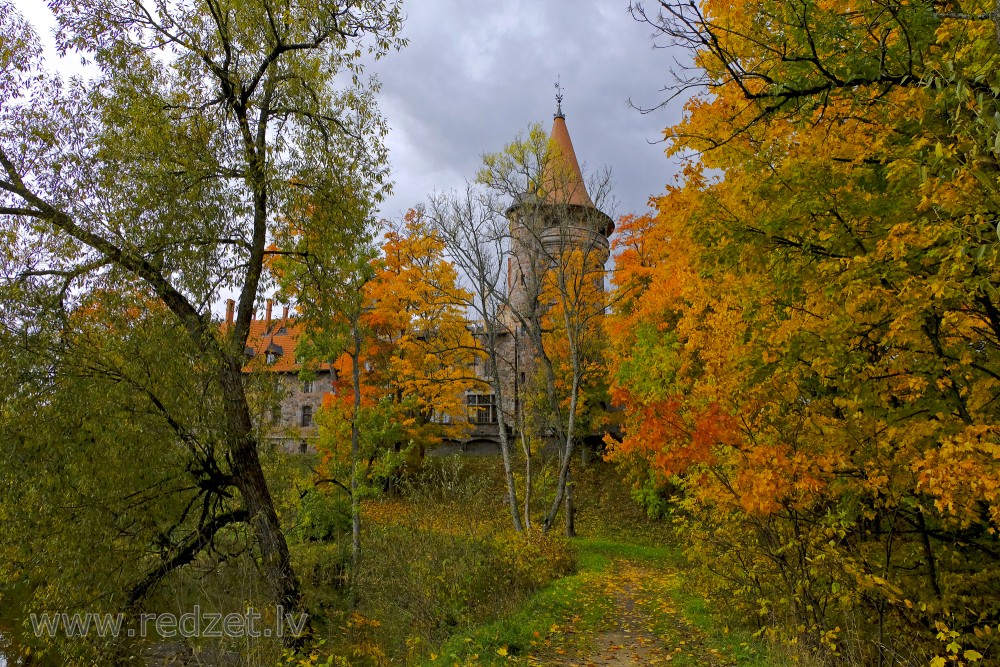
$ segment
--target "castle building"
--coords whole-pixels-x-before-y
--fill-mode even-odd
[[[610,256],[609,236],[614,232],[614,225],[610,217],[596,207],[587,190],[560,104],[554,117],[550,138],[552,155],[545,163],[540,180],[534,192],[526,193],[507,210],[511,228],[512,250],[508,262],[508,288],[512,308],[523,313],[531,313],[544,304],[539,303],[544,275],[553,268],[553,264],[572,251],[582,252],[603,291],[604,267]]]
[[[289,313],[289,308],[285,305],[280,318],[273,318],[273,300],[267,299],[263,319],[254,318],[251,322],[247,345],[244,351],[247,361],[245,372],[265,370],[278,380],[267,391],[259,392],[256,419],[265,432],[269,444],[287,452],[305,453],[316,434],[315,415],[322,405],[324,396],[335,389],[337,379],[335,370],[327,363],[314,368],[313,380],[299,379],[304,365],[296,350],[304,328]],[[232,326],[235,302],[230,298],[226,303],[226,326]]]
[[[610,255],[609,237],[615,228],[611,218],[597,207],[588,192],[561,107],[561,97],[551,128],[548,158],[532,191],[519,196],[506,212],[510,228],[511,247],[507,263],[507,298],[509,312],[504,317],[499,348],[501,381],[506,400],[499,406],[486,380],[486,364],[478,361],[472,371],[484,381],[479,388],[466,392],[466,415],[440,415],[445,422],[466,421],[472,426],[467,438],[442,450],[471,449],[487,452],[498,447],[498,410],[503,409],[507,424],[515,424],[519,398],[536,373],[537,354],[524,324],[537,323],[546,311],[545,281],[558,263],[573,255],[586,266],[584,273],[598,295],[603,295],[605,265]],[[327,364],[314,369],[313,381],[303,381],[298,377],[303,367],[296,353],[302,330],[285,306],[281,318],[272,318],[272,300],[267,300],[264,318],[252,320],[246,351],[248,359],[247,372],[260,368],[278,375],[277,391],[258,417],[266,423],[267,437],[274,446],[289,452],[306,452],[317,431],[313,419],[322,405],[325,394],[336,390],[336,371]],[[226,322],[232,324],[234,303],[229,299],[226,311]]]

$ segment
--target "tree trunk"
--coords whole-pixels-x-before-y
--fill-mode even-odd
[[[251,441],[233,452],[233,467],[234,481],[241,494],[260,548],[264,575],[273,592],[273,597],[285,610],[299,610],[301,603],[299,584],[291,565],[289,551],[263,473],[255,443]]]
[[[520,518],[520,505],[518,500],[510,451],[509,435],[507,431],[507,421],[504,411],[502,385],[500,381],[496,333],[492,328],[496,324],[490,324],[487,334],[488,338],[487,361],[491,380],[490,385],[493,390],[499,438],[507,490],[507,503],[509,507],[514,528],[518,532],[523,532],[524,528]]]
[[[530,443],[524,430],[525,426],[522,414],[520,427],[521,431],[520,435],[521,439],[523,452],[525,457],[525,491],[523,509],[524,507],[524,526],[526,530],[531,530],[530,506],[532,482],[531,452],[530,447]]]
[[[572,447],[564,447],[560,454],[560,468],[555,497],[543,524],[543,532],[549,532],[558,516],[559,512],[565,501],[565,497],[569,479],[570,458],[572,455]]]
[[[356,324],[352,328],[353,347],[352,360],[353,411],[351,423],[351,509],[352,531],[351,572],[350,582],[351,596],[351,609],[355,609],[358,598],[358,590],[357,581],[361,551],[360,531],[361,525],[360,508],[358,494],[358,460],[360,452],[359,431],[357,420],[361,405],[360,384],[360,355],[361,347],[360,332]]]
[[[298,581],[291,563],[290,555],[264,474],[253,433],[250,413],[243,386],[242,372],[239,359],[232,359],[222,374],[222,386],[229,426],[233,481],[240,493],[259,546],[263,573],[276,604],[289,611],[304,612]],[[311,632],[311,624],[307,616],[304,632],[300,637],[284,636],[284,644],[297,647]]]
[[[574,441],[575,414],[579,393],[579,374],[575,372],[571,390],[569,410],[566,429],[564,433],[565,440],[560,455],[560,469],[555,498],[543,525],[543,532],[548,532],[552,527],[564,502],[570,478],[570,466],[573,454]],[[550,400],[555,413],[558,405],[554,392],[550,390]]]
[[[568,475],[565,497],[565,506],[564,510],[565,516],[565,534],[568,539],[576,536],[575,523],[574,489],[575,485],[570,476]]]
[[[517,495],[516,484],[513,474],[513,467],[510,452],[509,436],[507,429],[506,419],[503,414],[502,393],[497,373],[497,366],[494,359],[492,363],[495,379],[493,383],[494,395],[497,404],[498,429],[507,490],[507,499],[514,527],[517,532],[525,530],[520,518],[520,506]]]

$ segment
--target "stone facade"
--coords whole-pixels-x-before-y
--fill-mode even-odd
[[[299,376],[303,366],[296,352],[302,332],[301,327],[285,306],[280,318],[272,317],[273,302],[268,298],[263,319],[252,319],[245,353],[247,358],[246,372],[267,371],[276,382],[261,383],[257,396],[256,420],[266,433],[265,438],[270,445],[287,452],[304,453],[312,448],[316,433],[315,416],[322,405],[326,394],[335,391],[335,374],[328,364],[320,365],[311,381],[302,381]],[[227,303],[227,318],[224,326],[232,326],[234,303],[230,299]]]
[[[266,406],[262,418],[269,422],[268,439],[277,448],[292,453],[305,453],[309,450],[316,435],[315,415],[321,407],[326,394],[335,390],[332,374],[328,371],[319,371],[313,381],[301,381],[297,372],[288,372],[280,373],[277,401],[268,414]]]

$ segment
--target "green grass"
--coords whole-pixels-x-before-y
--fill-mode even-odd
[[[503,618],[475,629],[466,635],[453,637],[441,646],[434,659],[429,658],[421,664],[427,666],[452,665],[456,663],[488,666],[509,664],[508,656],[517,658],[544,644],[547,639],[556,634],[566,635],[564,626],[568,619],[577,618],[567,643],[574,645],[588,641],[588,631],[600,626],[611,609],[610,601],[598,600],[585,605],[580,603],[589,584],[596,574],[606,571],[612,564],[611,558],[596,552],[578,554],[578,573],[557,580],[530,598],[515,612]]]
[[[578,558],[599,557],[609,562],[613,559],[620,559],[648,563],[674,563],[681,557],[679,549],[672,545],[652,546],[627,542],[621,542],[601,537],[580,537],[573,540],[572,544],[577,553]]]
[[[753,631],[739,626],[741,619],[728,618],[722,600],[707,600],[694,591],[687,577],[689,565],[684,562],[679,550],[667,550],[672,556],[658,564],[664,568],[674,568],[676,572],[659,591],[680,613],[676,615],[653,612],[652,625],[654,632],[668,643],[676,645],[683,641],[697,645],[708,651],[714,650],[730,664],[736,664],[742,667],[778,667],[789,664],[788,660],[765,641],[755,636]],[[701,664],[695,656],[680,652],[672,662],[680,666]]]
[[[766,641],[754,636],[754,631],[739,626],[742,619],[728,618],[722,601],[707,600],[698,593],[690,579],[692,567],[687,561],[675,535],[669,543],[655,546],[625,542],[604,538],[579,538],[573,543],[579,554],[594,553],[609,559],[617,559],[646,565],[661,571],[671,571],[674,575],[655,591],[670,602],[681,614],[675,615],[652,609],[652,630],[667,643],[691,642],[693,638],[709,650],[714,649],[731,662],[748,667],[779,667],[790,664],[786,657],[774,651]],[[701,664],[695,657],[680,652],[671,662],[680,666]],[[684,632],[688,623],[694,632]]]
[[[527,654],[551,655],[555,647],[570,655],[585,655],[600,632],[617,627],[616,602],[601,592],[603,583],[626,563],[641,567],[652,574],[637,600],[649,618],[649,628],[668,648],[677,647],[670,664],[691,666],[705,664],[700,657],[710,653],[719,663],[753,667],[775,667],[792,664],[749,630],[736,627],[720,601],[707,601],[696,592],[689,579],[690,567],[677,544],[652,545],[621,541],[618,533],[613,536],[578,537],[571,542],[577,561],[577,572],[556,581],[529,598],[509,615],[449,639],[420,664],[424,667],[479,665],[490,667],[513,664],[546,664],[527,660]]]

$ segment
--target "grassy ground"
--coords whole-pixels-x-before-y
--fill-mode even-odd
[[[723,604],[702,598],[696,593],[688,574],[690,569],[669,526],[644,516],[610,466],[595,462],[578,476],[579,514],[577,524],[580,535],[568,544],[575,557],[576,571],[549,584],[497,619],[455,634],[427,653],[419,664],[424,667],[521,664],[530,665],[623,665],[646,664],[775,666],[787,662],[746,629],[736,629]]]
[[[327,647],[351,665],[408,665],[424,667],[523,665],[716,665],[779,666],[788,662],[731,619],[723,602],[703,599],[695,591],[690,568],[668,524],[648,519],[632,500],[613,469],[598,461],[578,474],[578,537],[570,540],[533,533],[527,541],[510,530],[495,460],[434,462],[428,475],[403,495],[366,505],[365,559],[359,603],[352,614],[332,596],[321,624]]]
[[[576,538],[571,545],[578,557],[578,573],[559,579],[529,599],[513,613],[447,641],[421,663],[424,667],[521,664],[532,665],[721,665],[772,666],[786,663],[748,630],[731,628],[723,609],[691,592],[685,575],[688,566],[676,548],[651,546],[598,538]]]

